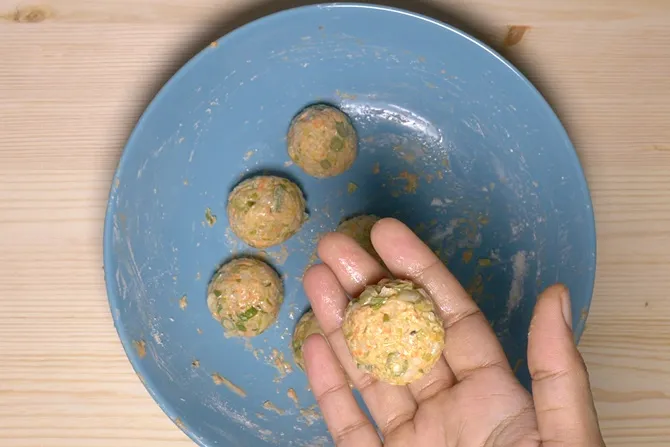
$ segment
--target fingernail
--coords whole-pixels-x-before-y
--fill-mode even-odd
[[[572,321],[571,302],[569,292],[565,287],[561,293],[560,299],[561,297],[562,312],[566,325],[572,330]]]

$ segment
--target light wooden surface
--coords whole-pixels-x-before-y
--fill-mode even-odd
[[[133,372],[114,331],[105,294],[102,271],[102,222],[110,181],[125,140],[145,105],[172,73],[208,42],[251,18],[284,6],[283,2],[251,0],[50,0],[34,3],[0,0],[0,446],[186,446],[193,445],[154,404]],[[593,306],[581,347],[589,368],[602,427],[608,446],[670,446],[670,156],[670,3],[664,0],[477,0],[443,0],[434,3],[410,2],[415,8],[462,27],[500,49],[531,78],[553,104],[569,131],[585,167],[595,203],[598,234],[598,272]],[[510,25],[529,27],[523,35],[517,27],[503,44]]]

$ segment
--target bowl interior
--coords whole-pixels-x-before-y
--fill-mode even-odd
[[[466,35],[440,23],[402,11],[361,5],[333,5],[301,8],[270,16],[233,32],[201,52],[166,85],[146,111],[128,142],[112,187],[105,232],[105,273],[114,320],[131,362],[158,404],[195,440],[203,445],[329,445],[329,438],[303,374],[293,363],[290,344],[294,324],[308,306],[300,281],[306,267],[316,262],[315,245],[320,235],[335,228],[344,217],[365,213],[397,217],[415,229],[469,290],[485,312],[524,384],[529,380],[525,363],[526,337],[536,296],[545,287],[560,280],[572,291],[575,335],[581,334],[592,291],[596,258],[593,216],[587,187],[574,150],[559,121],[535,89],[499,56]],[[286,296],[278,322],[266,332],[250,340],[227,339],[206,308],[206,284],[220,262],[248,252],[265,257],[284,277]],[[284,244],[261,253],[242,244],[228,228],[225,206],[230,189],[243,178],[265,171],[296,180],[306,194],[311,217],[300,233]],[[284,139],[290,120],[302,107],[315,102],[333,103],[349,114],[360,136],[360,153],[353,167],[341,176],[320,180],[308,176],[289,162]],[[208,207],[217,220],[211,227],[204,217]],[[245,393],[224,384],[220,378],[228,379]],[[296,392],[298,404],[288,397],[289,388]]]

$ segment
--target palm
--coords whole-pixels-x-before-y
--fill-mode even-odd
[[[540,320],[546,329],[529,338],[529,365],[534,376],[535,401],[517,381],[489,324],[476,305],[442,263],[407,227],[392,219],[384,219],[374,227],[372,237],[375,248],[386,264],[388,272],[351,239],[341,234],[332,233],[323,238],[319,245],[319,255],[325,264],[312,267],[305,274],[304,285],[314,311],[327,338],[310,336],[303,348],[310,383],[337,447],[381,446],[381,441],[370,422],[356,404],[347,384],[347,374],[362,396],[388,447],[501,447],[598,446],[602,443],[583,365],[573,342],[565,307],[561,316],[561,297],[567,292],[560,286],[544,292],[554,298],[539,301],[534,320]],[[388,275],[389,271],[394,276],[413,280],[428,292],[445,324],[446,338],[444,354],[425,376],[404,387],[379,382],[357,369],[347,349],[341,327],[348,296],[357,296],[364,287]]]
[[[386,446],[416,445],[421,446],[456,446],[461,447],[478,446],[536,446],[538,437],[536,421],[530,396],[502,369],[479,371],[466,381],[457,384],[453,387],[439,392],[431,398],[421,403],[414,417],[413,424],[415,429],[413,434],[399,432],[388,436]],[[440,414],[439,424],[435,424],[434,414]]]

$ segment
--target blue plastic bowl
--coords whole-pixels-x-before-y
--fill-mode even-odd
[[[416,230],[469,289],[490,320],[523,384],[530,382],[524,360],[529,322],[537,294],[550,283],[565,282],[572,292],[575,337],[581,335],[592,292],[595,264],[595,229],[589,193],[574,149],[560,122],[538,92],[517,70],[488,47],[448,25],[409,12],[382,7],[340,4],[304,7],[276,14],[237,29],[202,51],[173,77],[150,104],[130,137],[111,188],[104,238],[105,274],[111,309],[121,341],[137,373],[160,406],[195,442],[205,446],[306,445],[331,444],[325,425],[309,408],[314,402],[304,374],[295,367],[285,378],[273,364],[273,349],[292,365],[290,342],[295,322],[308,305],[300,281],[305,268],[315,261],[315,243],[321,233],[333,230],[342,218],[361,213],[398,217]],[[229,191],[242,177],[270,171],[296,180],[306,192],[311,218],[298,235],[269,251],[269,259],[285,279],[286,296],[277,325],[252,340],[227,339],[206,308],[206,286],[217,265],[235,255],[258,252],[244,245],[228,230],[225,204]],[[284,141],[290,119],[304,106],[317,102],[335,103],[350,115],[361,139],[359,156],[351,169],[339,177],[317,180],[290,164]],[[215,373],[245,390],[246,398],[211,377]],[[296,391],[302,412],[287,395],[289,387]],[[217,219],[212,227],[204,219],[207,207]],[[269,400],[279,412],[262,407]]]

